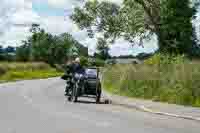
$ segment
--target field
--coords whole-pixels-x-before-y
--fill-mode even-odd
[[[14,81],[18,80],[31,79],[46,78],[59,76],[63,73],[56,70],[56,69],[51,67],[47,64],[40,62],[31,62],[27,63],[21,62],[11,62],[13,63],[7,62],[0,62],[0,82]]]
[[[184,105],[196,106],[200,107],[200,63],[196,63],[192,62],[194,63],[174,64],[152,65],[143,64],[133,65],[132,64],[108,66],[103,73],[103,84],[105,89],[110,92],[121,95],[145,99],[150,99],[154,101],[159,101]]]

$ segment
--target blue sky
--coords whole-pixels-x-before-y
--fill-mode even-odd
[[[15,46],[19,46],[21,41],[22,40],[26,39],[29,34],[30,36],[29,30],[31,23],[38,23],[47,31],[53,34],[59,34],[64,32],[68,32],[74,36],[74,38],[84,45],[89,47],[90,53],[94,52],[96,47],[95,42],[96,44],[96,38],[92,39],[88,38],[86,31],[80,31],[73,22],[69,19],[69,15],[73,12],[73,7],[83,5],[83,0],[10,0],[12,1],[5,0],[1,0],[0,11],[0,45],[6,46],[11,45]],[[111,46],[111,51],[110,49],[111,54],[116,56],[119,55],[133,54],[134,55],[140,52],[152,52],[157,49],[157,40],[155,36],[149,41],[145,41],[144,48],[133,46],[126,41],[122,39],[118,39],[115,44]],[[108,0],[120,4],[123,0]]]
[[[33,7],[32,5],[33,11],[34,11],[41,15],[54,16],[64,16],[64,15],[66,12],[66,10],[62,8],[58,8],[49,6],[47,2],[44,1],[39,3],[37,2],[33,2]],[[67,10],[70,11],[72,10]]]

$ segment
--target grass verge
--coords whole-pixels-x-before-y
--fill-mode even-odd
[[[152,65],[147,65],[143,64],[135,65],[118,65],[110,66],[105,69],[103,73],[103,85],[106,90],[112,93],[125,96],[146,99],[150,99],[154,101],[159,101],[176,104],[193,106],[200,107],[200,64],[196,64],[190,63],[192,64],[186,64]]]
[[[52,68],[47,64],[39,62],[35,63],[34,62],[30,63],[22,63],[12,62],[14,63],[1,62],[0,65],[0,83],[4,82],[13,81],[29,79],[40,79],[52,77],[56,77],[62,75],[62,72],[57,71],[56,69]]]

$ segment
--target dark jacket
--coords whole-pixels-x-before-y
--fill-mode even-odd
[[[78,63],[73,63],[69,65],[68,68],[70,72],[74,74],[74,73],[85,74],[85,69]]]

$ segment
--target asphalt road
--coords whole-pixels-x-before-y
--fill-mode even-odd
[[[117,106],[102,104],[97,105],[93,103],[94,99],[82,98],[80,103],[72,103],[68,102],[66,96],[65,98],[63,94],[65,82],[57,78],[52,78],[54,79],[42,80],[22,81],[15,83],[8,83],[0,85],[0,133],[200,133],[200,124],[199,122],[169,117],[162,116],[138,111],[133,109],[129,109]]]

